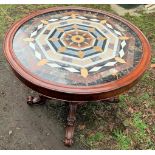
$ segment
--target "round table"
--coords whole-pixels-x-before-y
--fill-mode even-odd
[[[73,137],[75,122],[75,114],[77,105],[84,103],[87,101],[108,100],[115,102],[119,94],[124,92],[131,88],[140,78],[146,69],[150,61],[150,46],[147,40],[141,31],[131,23],[124,19],[113,14],[99,10],[89,8],[73,7],[57,7],[38,11],[30,14],[14,24],[7,33],[4,40],[3,47],[4,53],[10,65],[17,77],[29,87],[41,94],[39,97],[35,97],[29,96],[27,103],[30,105],[37,103],[42,103],[47,98],[53,98],[63,100],[69,103],[70,110],[67,120],[67,126],[64,144],[70,146],[73,142]]]

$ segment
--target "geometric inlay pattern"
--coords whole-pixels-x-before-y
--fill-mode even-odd
[[[95,16],[97,15],[89,12],[71,11],[65,12],[61,12],[42,15],[33,18],[22,26],[18,31],[15,36],[13,44],[15,53],[16,55],[23,65],[36,75],[47,80],[70,85],[84,86],[95,85],[116,80],[125,75],[134,68],[141,58],[142,49],[140,40],[131,29],[120,21],[114,19],[106,15]]]

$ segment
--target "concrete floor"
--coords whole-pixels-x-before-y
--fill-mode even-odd
[[[62,119],[58,118],[56,113],[57,112],[61,113],[58,109],[55,113],[55,108],[50,108],[50,104],[61,103],[57,101],[48,101],[46,105],[29,107],[26,103],[26,97],[34,92],[19,81],[11,71],[9,66],[6,62],[5,58],[2,52],[2,48],[0,46],[0,149],[17,149],[15,150],[22,149],[58,149],[56,150],[65,149],[81,149],[76,141],[72,148],[68,148],[63,145],[64,131],[66,116],[62,114],[58,117],[65,116]]]

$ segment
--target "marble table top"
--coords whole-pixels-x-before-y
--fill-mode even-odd
[[[36,16],[25,22],[17,31],[13,39],[13,52],[18,60],[24,68],[40,79],[46,80],[49,82],[73,86],[93,86],[118,80],[127,75],[137,66],[143,54],[142,44],[138,36],[130,27],[120,20],[106,14],[101,14],[85,10],[86,11],[77,9],[71,10],[65,10],[50,12]]]

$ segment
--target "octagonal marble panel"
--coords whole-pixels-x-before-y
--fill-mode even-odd
[[[69,85],[84,86],[95,85],[116,80],[129,73],[134,68],[141,58],[142,52],[141,42],[135,32],[134,32],[126,25],[120,21],[106,15],[100,14],[96,15],[95,13],[88,11],[74,11],[70,10],[66,12],[62,11],[49,13],[35,17],[23,25],[17,32],[14,38],[13,45],[15,54],[22,64],[25,67],[38,77],[50,81]]]

